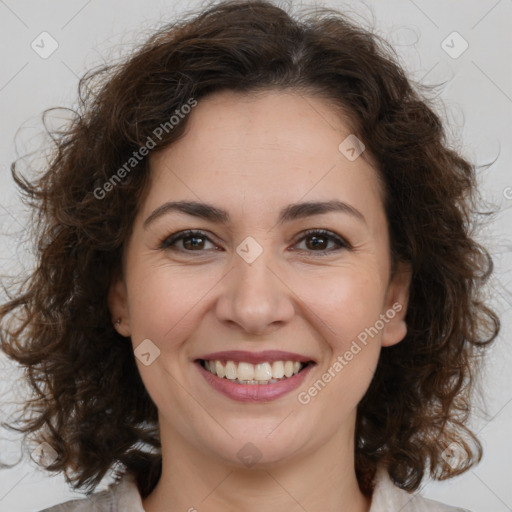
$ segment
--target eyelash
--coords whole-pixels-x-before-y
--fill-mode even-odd
[[[304,251],[318,253],[324,255],[344,249],[349,251],[351,248],[350,244],[345,240],[331,231],[320,229],[310,229],[301,234],[300,238],[296,239],[294,245],[308,237],[315,235],[320,235],[334,242],[339,246],[335,249],[326,249],[317,251],[307,250]],[[173,234],[167,237],[160,242],[159,248],[165,250],[172,250],[190,253],[195,252],[205,252],[205,250],[196,251],[181,249],[176,249],[173,245],[177,242],[187,238],[200,237],[213,243],[210,239],[204,232],[193,230],[185,230]]]

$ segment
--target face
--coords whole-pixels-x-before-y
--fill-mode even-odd
[[[185,135],[173,145],[150,156],[151,180],[148,192],[138,212],[124,255],[123,279],[113,285],[109,298],[113,318],[121,318],[120,332],[131,339],[141,377],[159,412],[161,435],[192,447],[205,457],[241,466],[251,458],[261,464],[293,460],[330,444],[351,442],[357,405],[370,384],[382,348],[400,342],[406,334],[405,315],[410,274],[399,265],[397,274],[390,276],[390,254],[387,224],[377,172],[366,153],[357,158],[338,147],[352,132],[343,117],[326,100],[290,92],[273,92],[258,94],[217,93],[201,101],[190,114]]]

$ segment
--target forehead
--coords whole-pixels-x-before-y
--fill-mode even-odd
[[[148,199],[152,206],[178,196],[196,200],[200,199],[234,205],[243,201],[247,207],[258,207],[263,201],[270,207],[286,202],[322,199],[349,199],[361,203],[382,203],[382,192],[377,171],[370,156],[364,153],[353,161],[340,148],[340,143],[353,136],[350,120],[334,103],[318,97],[291,91],[270,91],[246,94],[224,91],[202,99],[189,115],[185,133],[176,143],[150,156],[151,184]]]

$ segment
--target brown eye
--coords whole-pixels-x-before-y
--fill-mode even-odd
[[[196,236],[188,236],[182,238],[183,244],[183,246],[187,249],[191,249],[204,248],[205,239],[204,237]]]
[[[204,233],[197,231],[185,231],[176,233],[168,237],[161,242],[160,248],[164,249],[183,250],[181,251],[194,252],[192,251],[201,252],[205,248],[205,244],[208,242],[212,243]],[[182,242],[181,247],[176,244],[181,241]]]
[[[300,242],[305,241],[306,249],[298,249],[301,250],[305,250],[310,252],[329,253],[337,251],[341,249],[350,249],[350,245],[344,240],[333,232],[322,230],[310,230],[303,235],[299,240]],[[334,247],[329,248],[329,243],[333,243]]]
[[[314,235],[310,235],[305,239],[310,241],[310,243],[305,242],[307,243],[306,244],[309,249],[317,249],[324,250],[326,249],[329,242],[328,238],[322,235],[323,236]]]

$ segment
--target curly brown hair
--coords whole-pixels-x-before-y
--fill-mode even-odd
[[[407,262],[412,268],[406,337],[398,345],[383,349],[373,381],[358,407],[356,430],[356,472],[361,490],[369,496],[377,465],[385,464],[394,483],[410,492],[418,488],[427,469],[434,478],[443,479],[462,473],[480,461],[482,445],[466,425],[475,376],[483,351],[498,335],[500,324],[496,313],[484,303],[482,287],[492,271],[492,257],[472,236],[477,208],[475,167],[448,145],[446,133],[423,86],[409,81],[388,42],[335,10],[322,8],[301,17],[265,1],[226,1],[161,28],[125,60],[89,72],[80,80],[78,114],[65,129],[53,132],[54,151],[46,169],[32,181],[21,175],[15,161],[11,167],[13,177],[34,213],[33,229],[38,255],[35,268],[1,307],[1,349],[24,368],[34,396],[24,404],[22,416],[10,428],[50,444],[59,456],[47,469],[65,473],[67,483],[93,491],[108,471],[117,466],[116,477],[126,470],[136,473],[143,498],[149,494],[159,479],[161,463],[157,411],[139,375],[131,346],[114,330],[107,302],[108,288],[121,271],[122,252],[149,181],[148,158],[142,158],[111,187],[103,186],[154,134],[155,128],[167,122],[192,97],[198,101],[221,89],[249,93],[266,90],[291,89],[325,98],[348,114],[355,132],[375,160],[385,188],[385,204],[393,262]],[[444,463],[441,453],[453,441],[464,448],[468,456],[456,468]],[[153,152],[169,146],[184,133],[186,118],[157,139]]]

